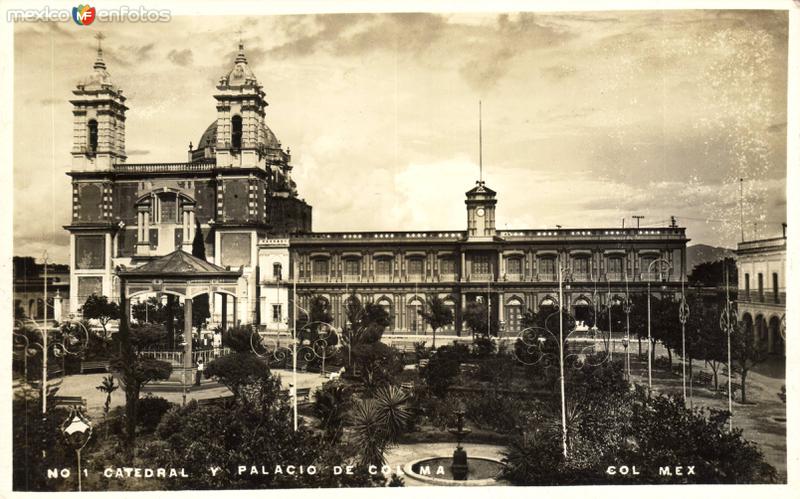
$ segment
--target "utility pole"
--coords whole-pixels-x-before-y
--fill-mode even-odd
[[[637,229],[640,228],[640,220],[646,217],[639,215],[633,215],[632,218],[636,219],[637,225]]]

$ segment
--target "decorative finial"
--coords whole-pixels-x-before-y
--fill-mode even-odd
[[[102,41],[105,37],[101,32],[97,32],[94,36],[97,41],[97,58],[94,65],[94,69],[101,69],[105,70],[106,66],[103,58]]]
[[[247,61],[244,52],[244,46],[242,36],[242,31],[241,27],[236,31],[239,35],[239,51],[235,60],[235,63],[247,63]]]

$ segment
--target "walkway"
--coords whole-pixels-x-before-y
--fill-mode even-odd
[[[80,374],[65,376],[57,395],[62,396],[80,396],[86,399],[88,415],[93,419],[102,417],[106,394],[96,389],[101,383],[106,374]],[[187,395],[187,401],[217,398],[232,394],[226,387],[222,387],[210,380],[203,380],[200,390],[195,385]],[[297,388],[311,388],[312,392],[324,382],[324,378],[318,373],[305,373],[297,372]],[[173,392],[154,391],[153,395],[164,398],[169,401],[178,404],[182,403],[182,395],[181,391]],[[292,381],[292,371],[272,369],[273,375],[280,376],[283,388],[287,388]],[[112,393],[111,407],[123,406],[125,402],[124,390],[119,389]],[[149,392],[149,384],[143,389],[142,396]]]

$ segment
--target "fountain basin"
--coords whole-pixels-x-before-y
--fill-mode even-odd
[[[454,480],[451,468],[453,461],[452,457],[429,457],[412,461],[404,465],[403,470],[406,475],[417,480],[434,485],[461,486],[488,486],[497,484],[497,477],[504,467],[503,463],[499,459],[477,456],[469,456],[467,459],[468,471],[466,480]],[[444,473],[437,474],[437,470]]]

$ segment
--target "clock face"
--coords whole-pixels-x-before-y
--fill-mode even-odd
[[[477,215],[481,217],[484,216],[485,211],[484,210],[483,208],[479,208],[477,211]]]

